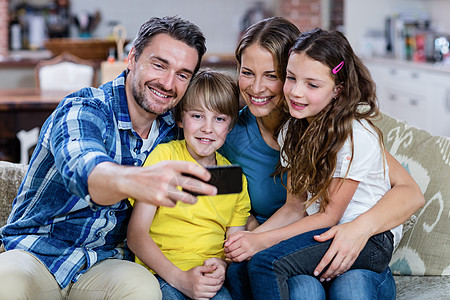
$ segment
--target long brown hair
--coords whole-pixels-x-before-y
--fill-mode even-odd
[[[289,50],[301,32],[292,22],[282,17],[271,17],[260,21],[247,28],[235,50],[235,55],[237,62],[237,73],[240,74],[242,55],[245,49],[255,44],[261,47],[271,53],[274,61],[275,71],[278,78],[285,82],[286,70]],[[286,109],[281,109],[281,114],[279,117],[279,125],[274,132],[274,139],[276,139],[280,127],[289,115]]]
[[[256,44],[269,51],[272,55],[275,63],[276,73],[279,78],[284,81],[285,80],[289,49],[301,32],[293,23],[282,17],[271,17],[260,21],[247,28],[235,50],[235,55],[238,66],[238,73],[241,66],[241,60],[243,51],[250,46]]]
[[[340,94],[334,99],[309,123],[304,119],[289,118],[284,144],[281,150],[288,163],[287,167],[281,169],[283,173],[289,171],[291,175],[291,194],[300,195],[306,192],[310,195],[310,199],[306,202],[305,208],[320,198],[321,207],[324,208],[329,202],[328,188],[331,182],[336,166],[337,154],[348,138],[351,142],[352,155],[350,165],[353,159],[353,136],[352,121],[365,119],[374,129],[378,135],[381,149],[383,148],[381,131],[370,121],[379,115],[376,93],[376,88],[369,71],[355,54],[348,41],[343,34],[337,31],[330,32],[318,29],[301,34],[291,49],[291,53],[302,53],[330,68],[330,72],[336,86],[341,86]],[[341,69],[335,74],[332,70],[341,64]]]

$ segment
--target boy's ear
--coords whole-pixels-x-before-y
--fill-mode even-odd
[[[177,124],[179,128],[183,128],[182,121],[177,121],[176,124]]]

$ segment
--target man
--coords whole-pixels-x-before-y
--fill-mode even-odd
[[[2,246],[6,251],[0,255],[0,299],[152,299],[161,297],[158,282],[148,270],[129,261],[132,255],[125,243],[127,225],[130,213],[127,197],[156,205],[174,206],[177,201],[195,203],[196,197],[181,191],[177,187],[201,189],[206,194],[215,195],[216,189],[197,180],[183,176],[181,172],[191,174],[207,181],[210,175],[205,169],[193,163],[169,161],[146,168],[139,167],[152,149],[158,144],[174,137],[175,125],[169,110],[176,105],[184,94],[192,77],[199,68],[201,59],[206,50],[204,36],[194,24],[176,17],[151,19],[142,25],[128,57],[127,71],[114,80],[98,88],[85,88],[66,97],[43,125],[37,147],[31,159],[29,169],[16,197],[7,225],[0,230]]]

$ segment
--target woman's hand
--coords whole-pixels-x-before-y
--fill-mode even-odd
[[[371,232],[366,230],[367,226],[362,226],[356,222],[350,222],[335,226],[322,234],[314,237],[318,242],[324,242],[330,239],[333,239],[330,247],[321,260],[314,271],[314,275],[317,276],[330,264],[330,265],[320,277],[320,281],[330,280],[335,277],[347,271],[351,267],[371,236],[373,236]]]
[[[271,246],[267,244],[267,242],[263,237],[263,233],[257,233],[245,231],[239,231],[229,236],[224,245],[225,249],[225,253],[227,258],[235,262],[240,262],[251,258],[254,254]]]

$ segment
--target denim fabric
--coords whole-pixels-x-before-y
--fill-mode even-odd
[[[312,275],[313,271],[329,247],[331,241],[320,243],[314,240],[313,236],[325,232],[329,228],[325,228],[305,233],[286,240],[272,247],[255,254],[248,263],[248,271],[253,298],[258,299],[289,299],[288,279],[297,275]],[[393,247],[393,234],[389,231],[372,237],[371,237],[366,245],[353,265],[351,269],[369,269],[378,272],[384,271],[387,267],[392,255]]]
[[[396,288],[393,276],[389,267],[387,267],[381,274],[370,270],[358,269],[350,270],[336,278],[329,287],[327,295],[329,300],[357,300],[361,299],[370,300],[396,300]]]
[[[160,284],[160,286],[162,294],[162,299],[165,300],[182,300],[191,299],[170,285],[163,279],[159,276],[156,276]],[[225,286],[222,286],[222,287],[212,299],[215,300],[232,300],[232,298],[229,292]]]
[[[326,294],[325,290],[320,281],[316,278],[312,276],[306,275],[299,275],[289,278],[288,282],[289,292],[289,300],[326,300]]]
[[[229,265],[227,269],[226,278],[226,285],[231,295],[234,300],[248,300],[252,299],[252,295],[250,285],[250,281],[248,273],[248,261],[244,261],[238,263],[234,262]]]
[[[393,276],[389,267],[381,273],[363,269],[354,269],[348,271],[331,281],[322,283],[313,276],[305,275],[298,275],[289,279],[288,283],[289,289],[289,296],[290,300],[358,300],[362,299],[367,300],[395,300],[396,296],[396,288]]]
[[[62,288],[66,287],[71,281],[75,281],[94,264],[108,258],[131,259],[130,253],[125,243],[127,223],[129,216],[128,201],[123,201],[111,206],[98,206],[91,202],[87,186],[87,178],[94,167],[101,162],[108,161],[124,165],[141,165],[151,149],[142,150],[143,141],[133,129],[128,110],[124,84],[125,78],[123,73],[113,81],[97,88],[85,88],[65,97],[42,127],[37,146],[32,156],[28,171],[18,191],[7,225],[0,229],[1,240],[7,250],[18,249],[30,252],[45,264]],[[159,117],[159,135],[153,146],[173,138],[175,125],[170,113]]]
[[[390,268],[389,267],[381,273],[363,269],[354,269],[346,272],[330,282],[321,283],[317,278],[307,275],[299,275],[289,278],[288,283],[290,300],[358,300],[362,299],[367,300],[396,300],[396,285]],[[235,277],[238,272],[247,274],[246,263],[234,263],[230,265],[231,274],[227,275],[228,288],[234,299],[237,300],[243,299],[250,300],[252,299],[248,275],[241,278]],[[233,282],[232,285],[229,281]]]

